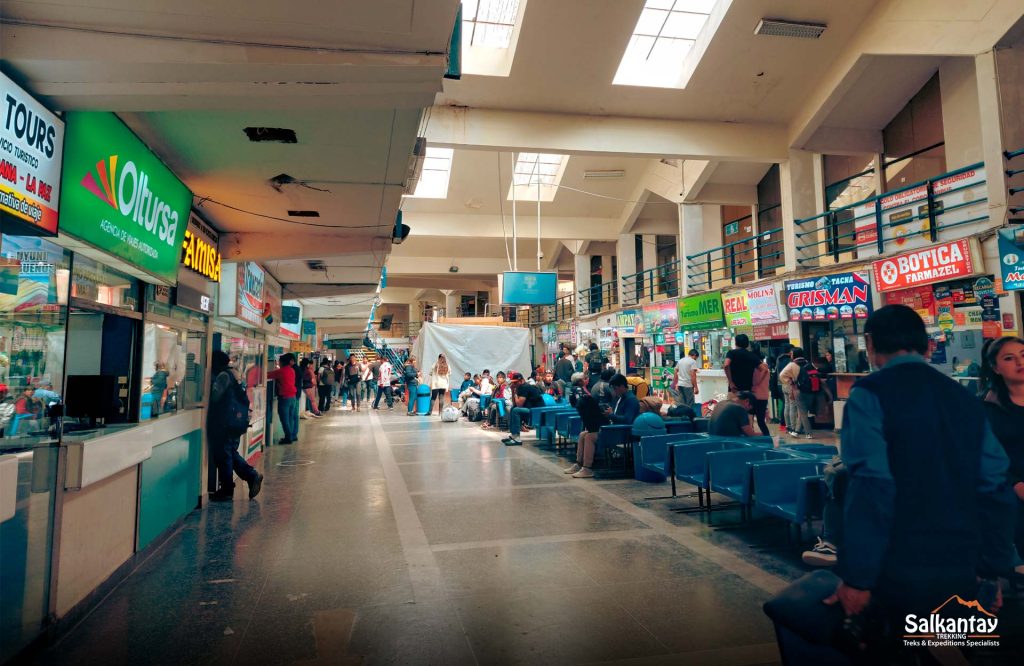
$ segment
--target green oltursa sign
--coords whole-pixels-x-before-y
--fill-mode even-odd
[[[191,192],[114,114],[103,112],[72,112],[67,115],[64,165],[61,185],[60,232],[78,238],[128,262],[136,267],[171,283],[175,282],[192,200]]]
[[[725,324],[721,295],[721,291],[712,291],[678,299],[679,315],[679,328],[685,331],[706,330],[711,329],[724,328]]]

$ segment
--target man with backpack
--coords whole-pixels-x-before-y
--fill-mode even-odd
[[[419,372],[416,367],[415,362],[415,357],[409,356],[406,361],[403,370],[403,377],[406,387],[406,398],[408,402],[408,408],[407,415],[411,416],[415,415],[415,408],[417,396],[417,391],[419,379]]]
[[[607,360],[596,343],[591,342],[589,346],[590,352],[585,356],[586,368],[585,372],[588,374],[588,388],[592,393],[594,385],[601,379],[601,374],[605,367]]]
[[[267,373],[268,379],[275,381],[278,413],[285,436],[277,443],[281,444],[291,444],[297,441],[298,431],[298,379],[295,367],[295,356],[289,352],[279,357],[278,368]]]
[[[789,432],[797,438],[812,439],[812,428],[809,417],[809,413],[821,388],[821,383],[816,368],[806,360],[803,350],[795,348],[791,352],[792,360],[782,371],[779,376],[779,383],[785,398],[786,421]]]
[[[235,369],[231,367],[228,355],[220,350],[214,350],[211,363],[213,380],[210,397],[210,406],[208,418],[208,438],[210,450],[217,470],[219,489],[210,495],[211,501],[232,501],[234,492],[234,474],[248,483],[250,500],[259,494],[264,476],[258,472],[238,453],[239,439],[248,430],[249,402],[246,393],[239,381]]]
[[[329,359],[325,358],[322,362],[318,374],[318,396],[319,410],[322,412],[329,411],[331,404],[334,385],[334,372]]]

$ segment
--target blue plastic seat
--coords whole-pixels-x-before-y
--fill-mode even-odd
[[[708,418],[700,417],[695,419],[693,424],[695,432],[708,432],[710,419]]]
[[[754,447],[747,447],[740,449],[730,449],[709,452],[706,457],[708,482],[711,490],[747,506],[752,501],[750,496],[752,485],[748,482],[751,467],[748,463],[762,462],[772,460],[794,460],[794,453],[786,450]]]
[[[625,447],[629,446],[632,438],[632,425],[607,425],[601,427],[595,446],[595,457],[601,456],[605,462],[605,467],[610,470],[613,455],[612,454],[622,446],[623,452],[623,456],[625,459]]]
[[[779,448],[784,448],[793,451],[801,453],[811,457],[830,459],[838,454],[838,448],[834,445],[814,443],[809,444],[787,444]]]
[[[558,438],[558,443],[562,443],[568,439],[569,418],[573,415],[574,412],[568,410],[556,414],[555,421],[555,432]]]
[[[695,432],[693,423],[688,420],[665,420],[666,431],[668,434],[689,433]]]
[[[778,517],[798,526],[821,512],[823,505],[823,496],[819,489],[823,480],[821,474],[825,463],[821,461],[803,460],[794,460],[777,464],[753,464],[753,481],[756,492],[754,498],[754,510],[758,513]]]
[[[738,448],[746,448],[747,444],[734,440],[709,437],[704,439],[697,439],[673,445],[673,460],[676,479],[696,486],[698,490],[699,503],[700,509],[704,510],[704,492],[708,490],[707,462],[706,458],[709,452]]]

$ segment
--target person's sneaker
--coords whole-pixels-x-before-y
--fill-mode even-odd
[[[594,478],[594,472],[590,469],[584,467],[572,475],[572,478]]]
[[[816,544],[811,550],[803,552],[802,557],[803,562],[811,566],[822,567],[827,567],[834,566],[837,562],[837,550],[835,546],[819,537]]]
[[[209,499],[213,502],[229,502],[233,500],[233,491],[223,492],[219,490],[210,495]]]
[[[515,446],[520,445],[523,443],[514,437],[510,436],[503,439],[501,442],[507,446]]]
[[[304,412],[299,415],[299,418],[304,420],[308,420],[308,417],[306,412]]]
[[[799,436],[802,439],[813,439],[813,435],[809,433],[806,433]]]
[[[264,478],[263,474],[257,473],[256,478],[252,481],[248,483],[249,487],[249,494],[248,492],[249,499],[255,498],[259,493],[261,489]]]
[[[582,469],[582,466],[577,463],[572,466],[573,467],[568,468],[563,471],[566,474],[574,474],[578,472]]]
[[[280,445],[286,445],[293,444],[294,440],[289,439],[285,438],[281,438],[277,443]]]

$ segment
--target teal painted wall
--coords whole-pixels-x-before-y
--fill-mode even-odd
[[[200,492],[201,430],[195,430],[187,435],[156,446],[152,449],[152,457],[142,462],[140,478],[140,500],[138,526],[138,550],[143,549],[176,521],[185,516],[195,508]]]

